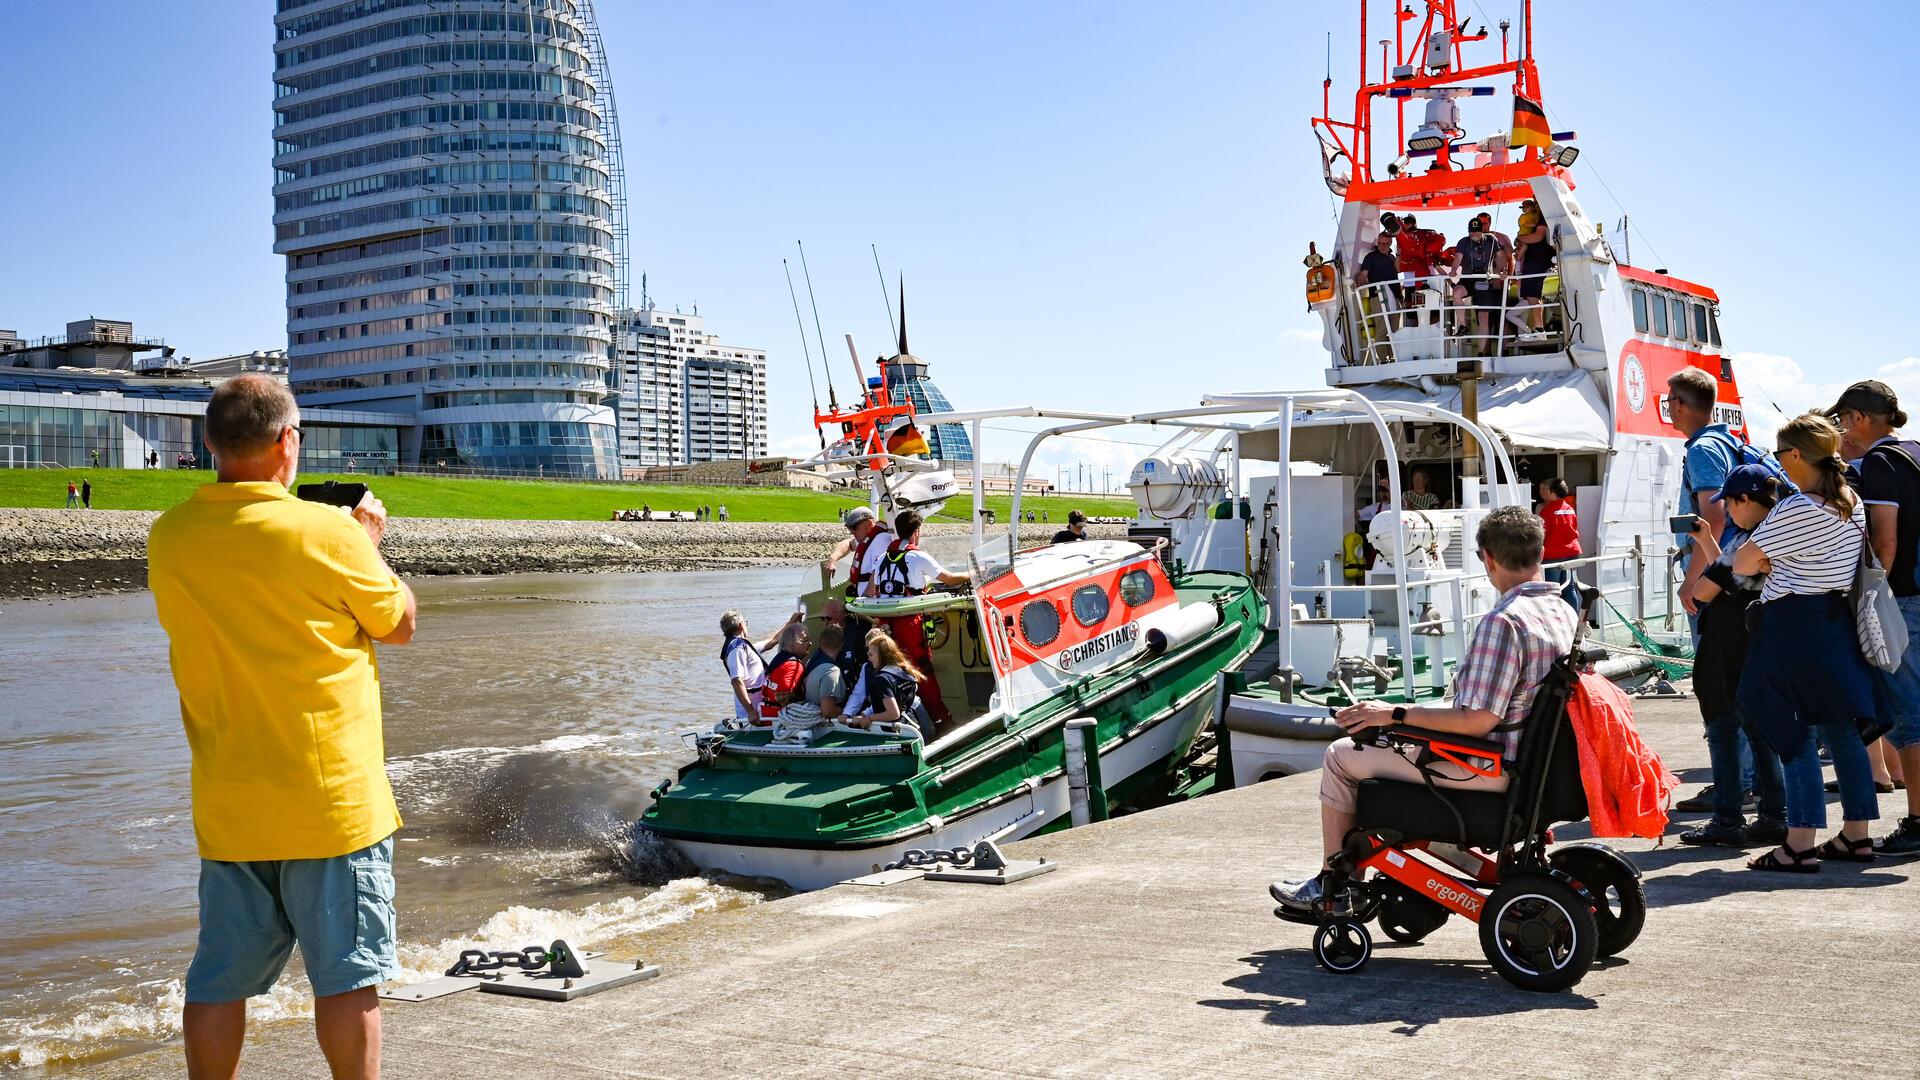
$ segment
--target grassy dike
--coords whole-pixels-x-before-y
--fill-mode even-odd
[[[376,477],[302,474],[302,483],[332,479],[369,483],[394,517],[498,520],[607,521],[615,510],[650,505],[655,512],[725,505],[734,522],[830,522],[853,501],[842,495],[794,489],[591,483],[421,476]],[[211,472],[188,470],[75,469],[71,470],[0,470],[0,507],[58,509],[65,506],[67,481],[92,480],[94,509],[164,510],[188,498],[196,487],[212,479]],[[1076,497],[1026,497],[1022,509],[1045,510],[1053,523],[1063,521],[1068,511],[1077,508],[1096,516],[1131,516],[1135,508],[1129,499]],[[967,522],[970,501],[964,494],[950,502],[936,521]],[[1010,496],[987,496],[986,503],[1002,521],[1010,511]]]

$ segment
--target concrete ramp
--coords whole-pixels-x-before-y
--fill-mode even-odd
[[[1512,989],[1486,967],[1474,927],[1454,919],[1416,947],[1377,938],[1373,962],[1358,976],[1328,975],[1313,964],[1307,929],[1273,919],[1266,882],[1311,871],[1318,862],[1316,776],[1307,774],[1009,847],[1010,856],[1061,862],[1061,870],[1002,888],[916,880],[883,888],[840,887],[681,925],[644,958],[666,973],[644,984],[565,1004],[467,996],[386,1010],[386,1075],[403,1078],[500,1076],[607,1077],[1029,1076],[1090,1077],[1472,1076],[1797,1077],[1915,1076],[1920,1049],[1920,862],[1828,867],[1818,876],[1761,875],[1741,870],[1742,851],[1623,843],[1646,872],[1651,909],[1643,937],[1621,957],[1598,966],[1571,992],[1541,996]],[[1705,750],[1693,701],[1643,704],[1642,731],[1693,788],[1705,779]],[[325,1070],[305,1022],[255,1031],[243,1065],[248,1077],[315,1077]],[[178,1048],[109,1063],[90,1072],[111,1077],[178,1075]],[[1884,826],[1903,811],[1903,794],[1883,799]]]

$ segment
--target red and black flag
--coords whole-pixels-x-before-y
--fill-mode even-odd
[[[1541,105],[1537,102],[1529,99],[1516,92],[1514,96],[1514,112],[1510,144],[1514,147],[1536,146],[1545,149],[1552,144],[1551,130]]]

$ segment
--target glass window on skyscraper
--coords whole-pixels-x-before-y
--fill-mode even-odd
[[[615,412],[607,403],[617,260],[612,117],[591,2],[444,0],[316,5],[280,0],[276,26],[276,252],[286,257],[290,381],[305,408],[339,407],[414,415],[421,423],[401,453],[408,463],[602,477],[619,475]]]

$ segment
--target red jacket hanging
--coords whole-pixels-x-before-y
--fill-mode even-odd
[[[1678,780],[1664,765],[1657,754],[1641,740],[1634,723],[1631,703],[1618,686],[1604,677],[1588,672],[1582,674],[1569,702],[1569,716],[1576,739],[1581,776],[1587,796],[1593,834],[1597,837],[1638,837],[1652,839],[1662,836],[1668,823],[1667,805]]]

